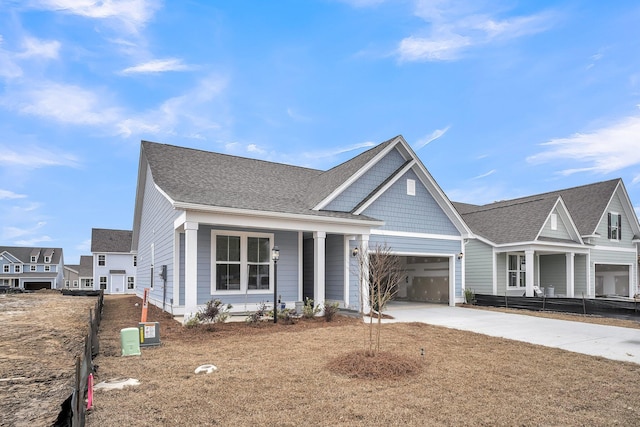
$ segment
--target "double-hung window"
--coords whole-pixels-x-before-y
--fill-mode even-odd
[[[97,260],[98,266],[105,266],[106,264],[106,255],[102,254],[99,254],[98,257],[98,262]]]
[[[37,271],[37,266],[35,265],[30,265],[30,271],[33,272]]]
[[[131,290],[135,289],[135,277],[129,276],[127,278],[127,289]]]
[[[526,285],[526,259],[524,255],[512,254],[508,254],[508,264],[507,268],[508,280],[508,288],[514,289],[515,288],[524,288]]]
[[[14,267],[14,273],[21,273],[22,269],[20,268],[22,267],[21,264],[15,264]]]
[[[261,233],[245,233],[226,231],[212,231],[212,293],[221,292],[268,292],[272,287],[273,268],[271,258],[271,249],[273,245],[273,235]]]
[[[3,267],[3,272],[5,273],[9,273],[10,271],[10,265],[8,264],[4,264]]]
[[[99,289],[102,290],[106,290],[107,288],[107,277],[105,276],[100,276],[99,279]]]
[[[621,225],[622,219],[620,214],[614,213],[608,213],[608,238],[611,240],[621,240]]]

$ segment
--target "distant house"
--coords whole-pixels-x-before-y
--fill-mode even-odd
[[[85,290],[93,290],[94,279],[93,278],[93,256],[80,256],[80,264],[74,265],[64,265],[64,288],[74,290],[74,289]]]
[[[64,263],[63,258],[63,252],[61,248],[16,247],[0,246],[0,285],[9,286],[28,290],[49,289],[56,289],[63,287],[63,267]]]
[[[91,243],[93,278],[93,289],[102,290],[107,294],[123,294],[128,293],[132,294],[136,292],[136,254],[131,249],[132,231],[95,228],[92,231]]]
[[[452,305],[462,301],[463,275],[462,262],[463,240],[471,234],[463,220],[405,140],[399,136],[380,144],[342,164],[325,171],[143,141],[141,147],[133,230],[132,248],[138,255],[137,294],[147,287],[151,289],[150,302],[178,315],[188,317],[209,300],[216,299],[233,304],[235,311],[253,310],[262,302],[273,302],[276,266],[270,252],[276,245],[280,252],[277,268],[277,298],[290,307],[309,296],[317,303],[338,302],[342,308],[360,309],[360,274],[354,252],[367,253],[378,244],[385,244],[401,259],[408,277],[398,290],[398,297],[409,300],[438,302]]]
[[[621,178],[608,181],[479,206],[460,203],[454,204],[476,237],[465,241],[465,287],[479,293],[498,295],[522,295],[533,296],[537,287],[547,295],[574,297],[623,296],[628,298],[638,292],[638,244],[640,240],[640,228],[637,218]]]

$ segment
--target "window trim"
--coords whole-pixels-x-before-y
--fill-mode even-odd
[[[248,237],[268,238],[270,251],[273,247],[275,237],[274,233],[248,232],[244,232],[229,230],[211,230],[211,285],[210,289],[211,295],[254,294],[269,294],[273,293],[274,279],[274,264],[269,253],[269,289],[248,289],[248,272],[249,268],[248,255]],[[216,259],[216,252],[217,248],[216,241],[216,236],[235,236],[240,237],[240,290],[220,290],[216,289],[216,268],[217,264]]]
[[[102,266],[106,266],[106,254],[98,254],[97,257],[97,266],[101,267]]]
[[[608,239],[611,241],[622,241],[622,215],[616,212],[609,212],[607,218],[608,216]],[[615,228],[612,225],[612,217],[617,216],[617,224]],[[615,229],[616,235],[616,237],[612,237]]]
[[[35,256],[31,256],[30,258],[30,262],[32,263],[36,263],[37,261],[37,257]]]
[[[23,272],[22,265],[23,264],[14,264],[14,273],[18,274]]]
[[[44,267],[44,271],[46,272],[50,272],[51,270],[51,266],[49,265],[45,265]]]
[[[99,276],[99,290],[108,290],[108,285],[107,276]],[[104,280],[104,288],[102,288],[103,278]]]
[[[127,276],[127,290],[134,290],[135,288],[135,276]]]
[[[65,288],[69,288],[70,286],[70,280],[66,279],[65,282]]]
[[[520,269],[523,267],[523,262],[526,262],[526,255],[521,253],[515,252],[508,252],[506,262],[506,290],[519,290],[526,289],[526,264],[524,265],[524,269]],[[510,282],[509,280],[511,272],[516,272],[519,279],[524,276],[523,280],[521,280],[525,283],[521,285],[518,279],[518,286],[510,286]],[[509,256],[517,256],[517,269],[515,270],[510,269],[509,262]]]
[[[3,273],[10,273],[10,264],[4,264],[3,267]]]
[[[51,262],[51,260],[50,256],[44,256],[44,263],[48,263],[47,264]]]
[[[30,265],[30,272],[36,272],[37,270],[37,266],[35,265]]]

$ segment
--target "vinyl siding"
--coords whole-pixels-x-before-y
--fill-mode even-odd
[[[373,191],[399,168],[405,161],[401,154],[394,148],[385,156],[327,205],[323,210],[350,212]]]
[[[566,280],[566,256],[563,254],[554,254],[552,255],[543,255],[539,257],[540,267],[540,275],[539,286],[546,288],[553,286],[555,295],[567,295]]]
[[[574,260],[574,297],[580,297],[590,295],[588,291],[587,276],[587,256],[580,254],[576,254]]]
[[[497,295],[504,295],[506,291],[507,269],[506,271],[507,263],[507,253],[497,253],[496,256],[496,267]]]
[[[547,220],[542,229],[540,236],[552,238],[573,240],[562,218],[557,209],[554,209],[553,214],[557,214],[557,229],[553,231],[552,226],[551,215]]]
[[[154,280],[154,285],[149,297],[161,305],[163,296],[162,281],[159,276],[159,272],[162,265],[167,265],[167,287],[166,294],[168,303],[173,294],[173,257],[174,235],[174,221],[182,212],[173,209],[170,202],[155,188],[149,167],[147,170],[147,174],[142,203],[137,260],[138,260],[136,279],[136,293],[142,297],[142,290],[151,284],[150,270],[151,266],[151,244],[154,244],[155,259]],[[95,286],[99,286],[98,280],[94,281]]]
[[[277,264],[277,293],[281,298],[283,302],[293,302],[298,301],[298,233],[294,231],[277,231],[262,229],[246,229],[222,227],[200,224],[198,232],[198,304],[201,305],[212,299],[219,299],[225,304],[232,304],[236,310],[244,311],[243,304],[253,304],[263,302],[273,302],[273,291],[258,293],[247,292],[211,294],[212,279],[211,275],[212,265],[211,253],[212,248],[211,235],[212,230],[222,230],[251,233],[266,233],[274,235],[274,245],[278,245],[280,252],[280,258]]]
[[[493,276],[492,272],[493,266],[493,252],[492,247],[478,240],[470,240],[465,247],[465,287],[472,290],[476,293],[483,294],[493,294]]]
[[[341,235],[327,235],[325,245],[326,245],[325,256],[325,298],[331,300],[344,301],[344,237]]]
[[[386,222],[381,229],[407,232],[459,236],[460,234],[452,222],[414,172],[411,170],[406,173],[364,211],[363,214]],[[407,195],[407,179],[413,179],[416,183],[416,196]]]
[[[598,246],[604,246],[633,248],[634,244],[632,243],[633,235],[631,224],[624,211],[619,195],[620,190],[618,190],[613,197],[607,211],[604,214],[598,226],[596,231],[600,234],[600,238],[595,239],[594,243]],[[608,240],[608,214],[613,212],[622,215],[622,240]]]

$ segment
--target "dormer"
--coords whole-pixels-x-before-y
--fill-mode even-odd
[[[51,263],[52,258],[54,251],[54,249],[53,248],[49,248],[44,251],[44,263],[47,264]]]
[[[40,253],[40,249],[38,248],[34,248],[30,255],[30,262],[31,264],[35,264],[39,261],[38,260]]]

